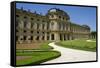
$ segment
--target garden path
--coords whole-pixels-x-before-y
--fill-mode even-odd
[[[77,62],[84,61],[95,61],[96,59],[96,52],[92,52],[86,51],[78,50],[67,48],[62,47],[57,45],[53,42],[48,45],[52,46],[54,49],[55,50],[61,52],[61,56],[55,59],[42,63],[43,64],[47,63],[45,64],[50,63],[56,63],[69,62],[75,62],[79,61]]]

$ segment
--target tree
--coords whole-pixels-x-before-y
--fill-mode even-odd
[[[91,38],[94,39],[97,37],[97,32],[96,31],[92,31],[91,34]]]

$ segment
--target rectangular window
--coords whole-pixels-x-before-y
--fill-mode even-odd
[[[49,40],[49,36],[47,36],[47,40]]]
[[[52,34],[51,37],[52,40],[54,40],[54,34]]]
[[[37,29],[39,29],[39,23],[37,23]]]
[[[33,36],[31,36],[30,40],[33,40]]]
[[[24,36],[24,40],[26,40],[26,36]]]

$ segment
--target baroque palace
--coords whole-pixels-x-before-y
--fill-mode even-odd
[[[70,21],[70,17],[67,13],[60,9],[56,8],[52,8],[48,10],[47,14],[44,15],[40,14],[39,14],[35,12],[33,13],[29,11],[31,10],[25,11],[27,10],[23,10],[23,8],[19,9],[16,8],[16,42],[19,43],[31,43],[37,41],[59,41],[68,40],[79,39],[84,38],[88,39],[90,36],[90,27],[86,25],[81,25],[73,23]]]

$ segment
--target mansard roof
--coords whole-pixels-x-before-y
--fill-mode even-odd
[[[91,28],[87,25],[81,25],[84,27],[88,29],[89,29]]]

